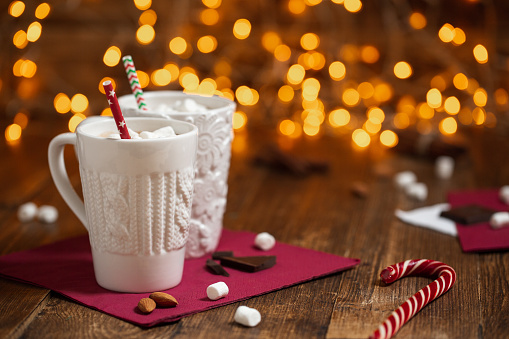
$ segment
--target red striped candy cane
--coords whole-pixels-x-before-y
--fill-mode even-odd
[[[438,278],[427,286],[416,293],[391,314],[378,328],[369,338],[390,338],[407,322],[418,312],[429,303],[439,297],[450,289],[456,280],[456,274],[453,268],[441,262],[427,259],[420,259],[418,260],[409,260],[392,265],[384,269],[380,275],[383,282],[389,284],[405,276],[412,276],[423,275]]]

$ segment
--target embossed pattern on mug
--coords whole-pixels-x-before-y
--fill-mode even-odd
[[[101,172],[80,168],[85,198],[85,206],[87,213],[91,244],[96,250],[119,254],[134,254],[141,255],[160,254],[181,248],[185,245],[189,232],[193,191],[194,168],[190,167],[181,171],[162,173],[153,173],[149,175],[127,176]]]
[[[186,247],[186,257],[200,257],[216,248],[221,234],[223,218],[226,206],[227,188],[227,182],[231,153],[231,143],[233,138],[232,121],[232,110],[222,110],[215,112],[207,112],[194,117],[187,116],[185,120],[197,126],[199,131],[198,139],[196,176],[189,238]],[[175,114],[173,118],[179,118]]]

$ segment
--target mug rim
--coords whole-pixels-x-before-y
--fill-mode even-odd
[[[155,91],[148,91],[144,92],[145,99],[164,97],[177,98],[184,98],[188,97],[192,99],[195,98],[200,98],[200,100],[211,100],[223,104],[223,106],[215,108],[209,108],[205,111],[197,112],[198,111],[182,112],[171,112],[169,113],[175,116],[197,115],[218,112],[226,110],[234,110],[236,106],[235,102],[227,98],[216,95],[207,96],[193,93],[186,93],[182,91],[166,90]],[[167,114],[164,112],[153,109],[141,110],[136,104],[136,100],[133,101],[134,105],[127,102],[129,99],[134,98],[134,94],[126,94],[128,95],[123,95],[118,98],[119,104],[122,109],[134,110],[141,114],[145,112],[149,114],[157,113],[160,114]]]
[[[117,133],[114,117],[104,117],[104,119],[100,119],[84,123],[87,119],[84,120],[77,126],[75,131],[76,135],[98,140],[105,140],[119,142],[127,142],[131,143],[140,142],[157,142],[167,140],[172,140],[185,138],[191,135],[198,135],[198,127],[188,122],[178,120],[153,117],[125,117],[126,125],[130,121],[150,121],[154,122],[157,121],[165,123],[166,126],[172,126],[172,124],[188,126],[190,128],[188,131],[171,137],[167,137],[148,139],[116,139],[105,137],[90,133],[86,129],[90,128],[94,125],[114,122],[112,128]]]

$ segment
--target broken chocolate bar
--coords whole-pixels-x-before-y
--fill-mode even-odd
[[[488,222],[493,214],[497,212],[497,211],[478,205],[473,204],[454,208],[447,211],[441,212],[440,216],[447,218],[455,222],[460,224],[467,225],[484,222]]]
[[[217,260],[218,260],[223,257],[233,257],[233,251],[217,251],[213,253],[212,254],[212,259]]]
[[[224,257],[220,258],[221,265],[240,270],[248,272],[255,272],[269,268],[275,265],[276,261],[276,256],[248,256],[246,257]]]
[[[212,272],[213,273],[217,275],[221,275],[227,277],[229,277],[230,276],[228,272],[218,263],[211,259],[207,259],[206,264],[206,265]]]

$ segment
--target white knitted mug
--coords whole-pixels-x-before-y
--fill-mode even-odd
[[[172,126],[178,136],[154,139],[115,140],[102,137],[116,131],[114,119],[109,118],[86,120],[78,126],[75,133],[66,133],[56,136],[49,145],[48,155],[51,174],[58,189],[63,198],[87,229],[89,233],[96,279],[100,286],[115,291],[141,293],[168,289],[179,284],[182,277],[185,253],[185,244],[188,239],[194,181],[194,168],[197,144],[197,128],[189,123],[164,119],[146,118],[125,118],[127,126],[134,131],[152,131],[167,126]],[[64,164],[63,151],[66,144],[74,145],[78,157],[84,204],[71,186]]]
[[[139,110],[133,95],[126,95],[119,98],[119,104],[125,116],[150,117],[160,117],[168,119],[175,119],[192,123],[198,127],[198,138],[197,159],[194,194],[189,238],[186,247],[186,257],[191,258],[201,257],[216,250],[223,227],[223,216],[225,211],[227,199],[227,188],[231,154],[231,144],[233,137],[232,120],[236,105],[233,101],[217,96],[204,96],[189,94],[177,91],[146,91],[144,95],[148,110]]]

